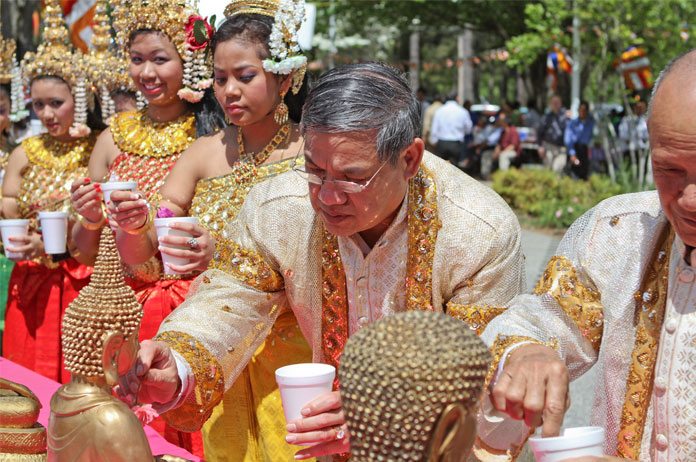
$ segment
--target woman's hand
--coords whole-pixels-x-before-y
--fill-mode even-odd
[[[41,235],[33,231],[26,236],[20,236],[10,237],[9,239],[13,246],[6,247],[6,251],[13,252],[19,257],[14,258],[10,258],[14,261],[20,261],[31,260],[45,255],[44,246]]]
[[[136,191],[113,191],[110,196],[110,200],[107,206],[107,212],[110,224],[115,225],[127,231],[134,231],[139,229],[146,225],[149,213],[149,206],[143,193]]]
[[[346,453],[350,451],[349,437],[342,408],[340,392],[330,392],[319,396],[302,409],[303,418],[290,422],[287,426],[288,434],[285,440],[291,444],[303,446],[311,445],[311,447],[296,452],[295,459],[300,460],[325,455]]]
[[[169,268],[179,273],[190,273],[194,271],[205,271],[208,267],[214,256],[216,242],[206,229],[199,225],[195,224],[180,222],[173,222],[168,226],[172,229],[183,231],[192,235],[192,237],[170,236],[164,236],[159,239],[159,250],[164,254],[171,256],[189,260],[189,263],[184,265],[178,265],[166,263]],[[168,246],[185,247],[189,249],[174,248]]]
[[[102,195],[101,188],[99,183],[92,183],[88,177],[73,183],[71,187],[71,202],[75,210],[86,220],[91,223],[98,223],[102,222],[103,215],[102,204]]]

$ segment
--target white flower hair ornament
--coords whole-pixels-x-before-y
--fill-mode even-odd
[[[306,70],[307,58],[302,54],[298,41],[298,32],[305,16],[305,0],[279,0],[277,9],[274,18],[274,22],[269,39],[269,46],[272,57],[263,61],[263,68],[268,72],[285,75],[289,74],[294,71],[292,90],[293,94],[297,94],[301,88]]]

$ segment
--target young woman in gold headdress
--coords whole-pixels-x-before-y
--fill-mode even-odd
[[[99,123],[87,126],[86,80],[79,56],[66,44],[67,32],[57,0],[48,0],[46,4],[44,39],[36,54],[28,53],[22,63],[24,79],[29,85],[34,111],[48,132],[28,139],[12,152],[5,173],[3,184],[2,212],[5,219],[20,218],[30,219],[29,235],[11,238],[12,245],[6,249],[19,255],[10,280],[3,345],[3,356],[56,381],[65,381],[70,378],[62,365],[61,337],[60,324],[63,311],[88,281],[92,269],[77,262],[73,241],[68,243],[69,254],[48,256],[44,250],[42,238],[36,223],[37,211],[70,211],[70,186],[73,181],[85,177],[87,164],[97,135],[92,129],[103,128]]]
[[[107,221],[102,205],[102,196],[98,182],[110,180],[137,182],[137,192],[113,191],[112,200],[123,194],[134,197],[140,207],[156,197],[170,170],[179,159],[181,154],[198,136],[210,133],[224,125],[224,117],[215,102],[209,79],[210,70],[205,60],[205,42],[202,47],[194,40],[193,25],[201,19],[189,0],[133,0],[115,5],[114,29],[117,33],[117,41],[129,59],[129,71],[136,88],[148,103],[143,110],[116,114],[98,140],[88,169],[91,181],[73,184],[72,203],[82,219],[73,232],[81,251],[93,260],[96,256],[100,231]],[[162,320],[184,300],[194,275],[171,277],[164,275],[161,257],[156,254],[142,264],[132,264],[127,254],[122,254],[127,283],[135,290],[138,301],[143,304],[144,314],[140,330],[140,339],[150,339],[155,335]],[[189,436],[165,429],[163,425],[157,427],[169,440],[197,452]],[[118,228],[117,223],[112,222],[117,234],[147,232],[148,228]]]
[[[218,102],[225,112],[230,127],[215,134],[197,139],[175,165],[161,190],[160,207],[169,209],[176,216],[197,216],[202,226],[175,223],[176,228],[191,232],[195,239],[166,237],[162,242],[191,248],[183,251],[162,246],[161,252],[190,259],[189,265],[171,267],[179,271],[205,270],[211,259],[213,246],[208,235],[219,241],[225,238],[224,230],[229,220],[233,219],[253,186],[263,180],[289,170],[302,145],[298,124],[306,90],[304,75],[304,57],[294,51],[290,63],[297,63],[284,74],[265,70],[273,59],[270,41],[279,2],[245,2],[231,2],[226,11],[227,19],[215,33],[211,41],[214,69],[214,88]],[[296,448],[285,442],[285,421],[273,371],[285,365],[312,361],[311,351],[292,312],[280,316],[267,340],[229,391],[203,428],[206,461],[265,461],[292,460]],[[142,235],[120,234],[119,247],[122,254],[145,261],[158,250],[157,234],[152,230]],[[130,200],[118,204],[118,212],[112,207],[111,212],[121,227],[142,228],[149,218],[146,210]],[[304,11],[298,11],[298,26]]]

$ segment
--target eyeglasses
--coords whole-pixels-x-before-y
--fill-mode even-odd
[[[340,191],[347,194],[356,194],[365,190],[379,173],[387,162],[385,161],[373,175],[372,177],[363,184],[350,181],[336,180],[327,180],[315,174],[307,172],[304,168],[297,166],[298,160],[302,154],[298,154],[295,158],[292,166],[292,170],[309,183],[314,185],[321,186],[326,183],[330,183],[334,187]]]

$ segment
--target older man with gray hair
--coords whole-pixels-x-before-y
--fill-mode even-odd
[[[418,101],[401,72],[384,64],[368,63],[345,66],[328,72],[312,87],[305,104],[302,124],[305,146],[294,169],[254,187],[231,228],[232,240],[219,246],[216,269],[203,273],[194,284],[187,300],[164,321],[155,341],[142,343],[138,367],[122,382],[128,392],[140,388],[141,395],[171,408],[163,416],[173,425],[190,431],[200,427],[267,335],[284,335],[270,330],[279,314],[291,308],[312,348],[314,361],[337,365],[347,338],[364,326],[401,310],[436,310],[465,320],[478,331],[524,287],[519,222],[503,200],[489,189],[423,149]],[[348,452],[349,440],[338,392],[331,392],[308,404],[303,411],[305,418],[288,423],[287,443],[310,447],[297,452],[298,459]]]

